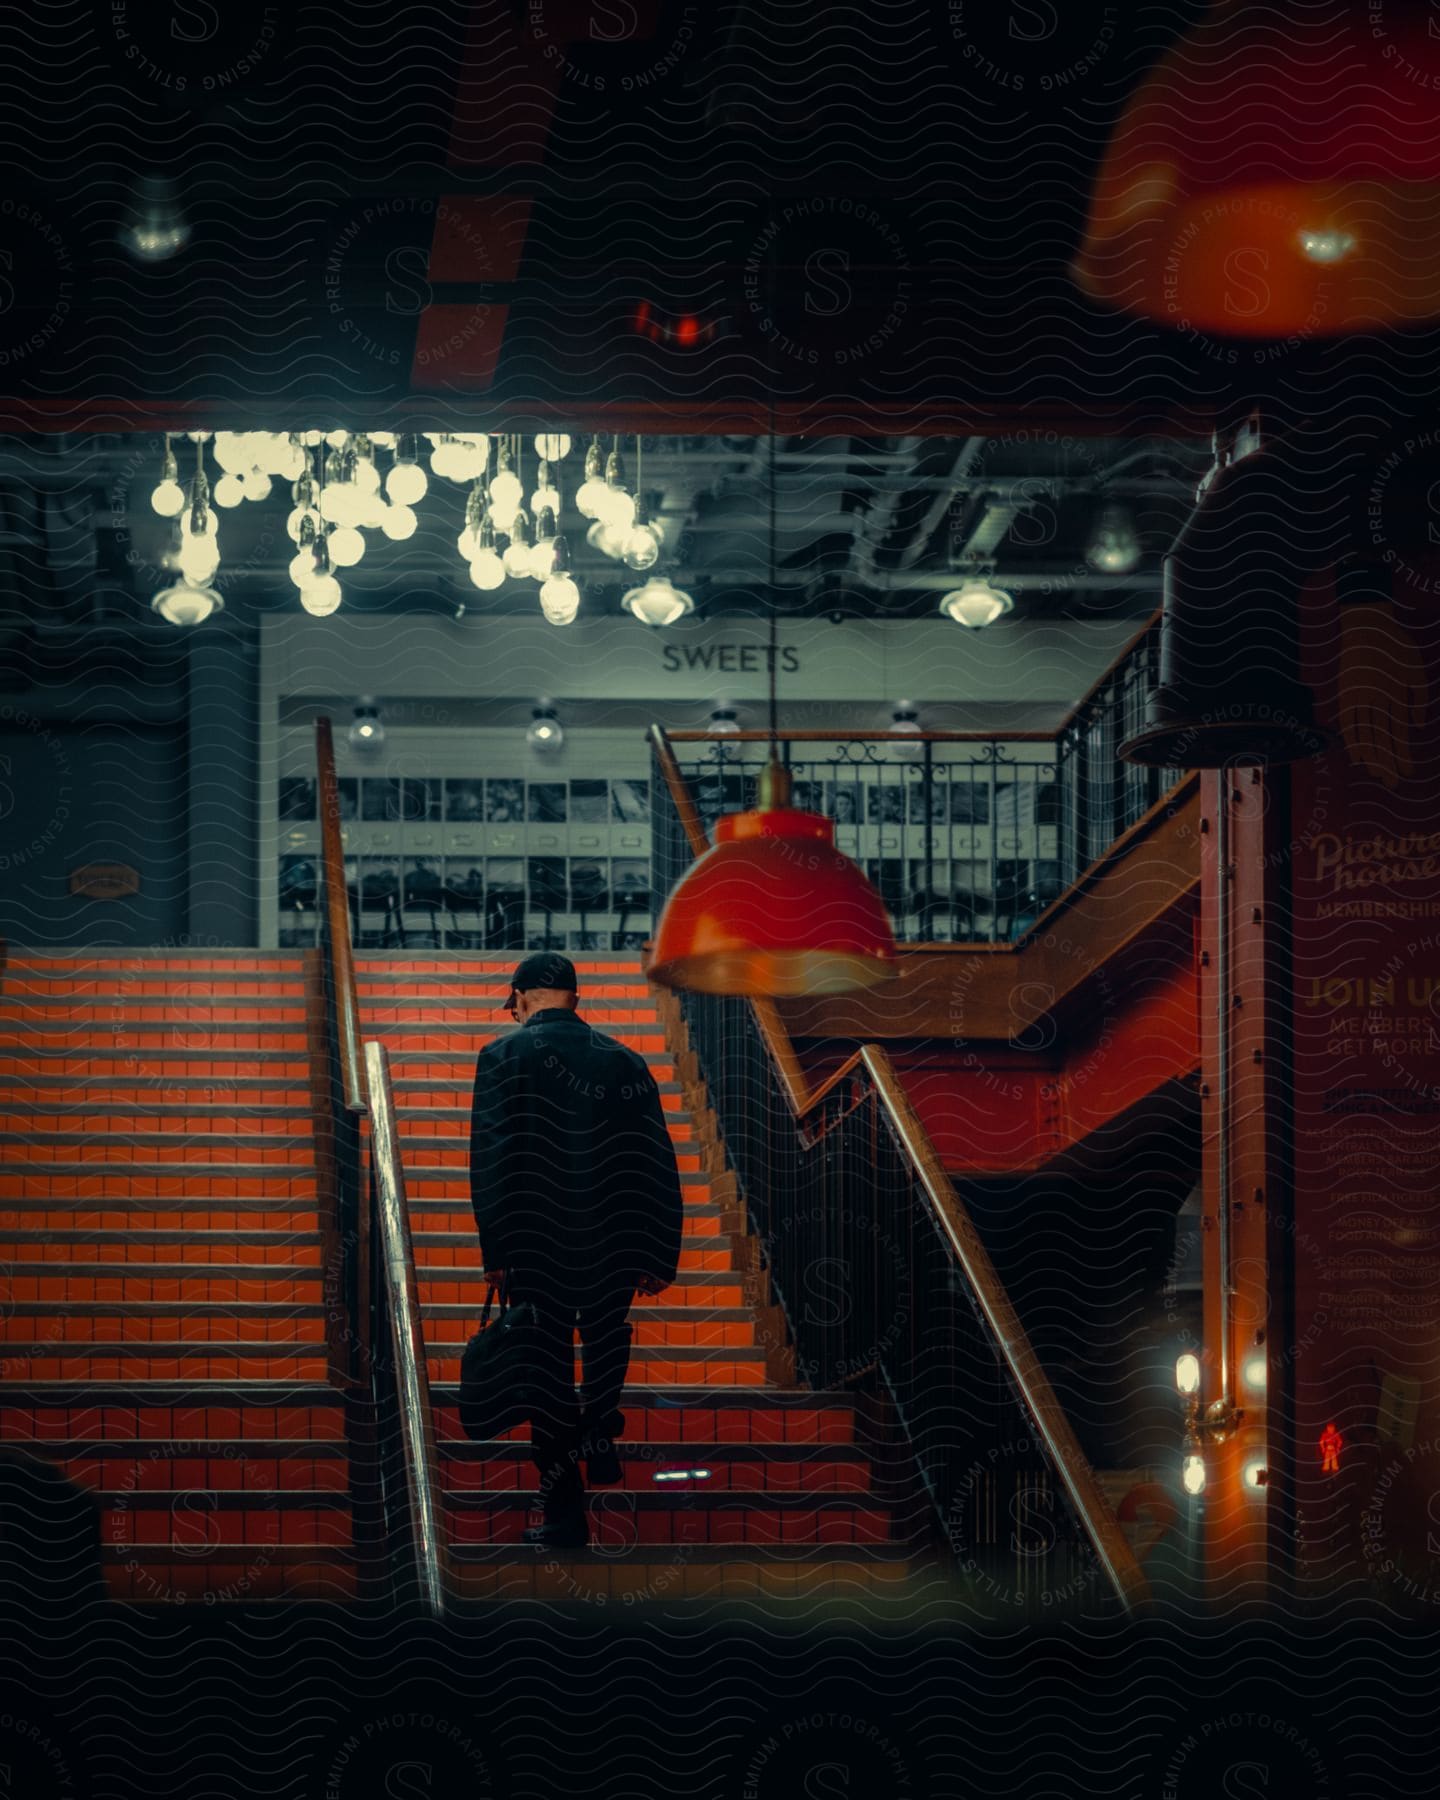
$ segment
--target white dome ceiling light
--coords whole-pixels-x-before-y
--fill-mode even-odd
[[[954,621],[970,629],[980,629],[993,623],[1013,609],[1014,603],[1012,596],[983,577],[976,576],[964,579],[959,587],[944,594],[939,603],[940,612]]]

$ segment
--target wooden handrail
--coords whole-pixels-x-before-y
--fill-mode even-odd
[[[365,1046],[371,1121],[370,1152],[380,1250],[380,1268],[390,1320],[399,1429],[401,1433],[416,1588],[426,1614],[437,1618],[444,1613],[448,1575],[443,1508],[417,1278],[386,1049],[374,1040]]]
[[[780,742],[835,742],[868,741],[905,743],[930,742],[1053,742],[1057,731],[920,731],[912,733],[850,729],[782,729],[772,735]],[[773,741],[769,730],[743,730],[721,733],[700,729],[668,730],[667,735],[671,742],[741,743]]]
[[[321,825],[322,873],[332,986],[336,1011],[339,1059],[345,1108],[360,1115],[368,1110],[361,1055],[349,898],[346,889],[338,787],[331,721],[327,715],[316,718],[317,801]]]
[[[1128,1611],[1144,1604],[1150,1598],[1148,1581],[1082,1449],[962,1200],[880,1044],[864,1044],[812,1090],[773,1000],[755,997],[750,1002],[758,1029],[796,1122],[803,1125],[841,1082],[862,1068],[968,1282],[1021,1401],[1071,1499],[1082,1526],[1119,1599]],[[665,730],[656,724],[649,732],[656,759],[694,856],[704,855],[709,843]]]
[[[1135,633],[1106,669],[1091,685],[1070,710],[1057,728],[1055,734],[1056,739],[1075,722],[1100,690],[1151,632],[1158,628],[1164,607],[1158,607]]]
[[[867,1043],[858,1054],[894,1132],[920,1182],[997,1345],[1017,1391],[1071,1499],[1076,1514],[1114,1590],[1128,1611],[1144,1605],[1150,1597],[1149,1583],[1051,1385],[976,1228],[882,1047]]]

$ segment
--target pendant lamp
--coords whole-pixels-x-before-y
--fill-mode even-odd
[[[1323,752],[1327,738],[1315,721],[1312,692],[1301,678],[1299,623],[1302,591],[1311,573],[1336,561],[1344,544],[1350,469],[1322,442],[1307,443],[1298,434],[1255,449],[1219,467],[1164,560],[1158,686],[1149,697],[1144,718],[1117,749],[1125,762],[1187,768],[1216,768],[1239,762],[1287,763]]]
[[[709,994],[781,997],[835,994],[872,987],[893,974],[896,954],[893,931],[885,905],[861,869],[835,846],[833,821],[823,815],[793,808],[789,772],[778,759],[776,619],[772,596],[769,640],[770,758],[760,777],[757,808],[717,820],[712,847],[697,859],[672,891],[658,924],[647,970],[650,979],[667,987]],[[771,541],[774,545],[774,435],[771,431]]]
[[[1092,297],[1175,328],[1238,338],[1305,338],[1408,325],[1440,316],[1440,155],[1433,114],[1440,83],[1440,40],[1427,7],[1396,0],[1383,6],[1319,7],[1286,0],[1260,8],[1245,0],[1215,0],[1206,16],[1165,55],[1129,101],[1101,164],[1074,276]]]

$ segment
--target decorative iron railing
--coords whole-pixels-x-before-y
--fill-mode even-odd
[[[1053,734],[782,732],[779,752],[791,771],[794,805],[832,818],[838,847],[862,866],[886,902],[900,942],[1015,942],[1184,774],[1121,763],[1115,749],[1138,725],[1158,678],[1158,631],[1149,625]],[[674,732],[668,737],[706,833],[721,814],[752,807],[769,746],[768,733]],[[668,891],[657,850],[654,887],[658,904]]]

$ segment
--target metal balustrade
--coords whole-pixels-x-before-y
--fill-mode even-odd
[[[838,847],[862,866],[886,902],[899,942],[1015,942],[1181,778],[1184,772],[1120,763],[1115,747],[1137,727],[1158,677],[1158,632],[1153,621],[1052,734],[781,732],[778,749],[792,776],[793,804],[831,818]],[[769,749],[769,734],[676,732],[666,736],[707,835],[720,815],[752,807]],[[655,894],[662,899],[673,880],[656,835],[651,837]],[[653,806],[661,783],[656,771],[650,784]]]

